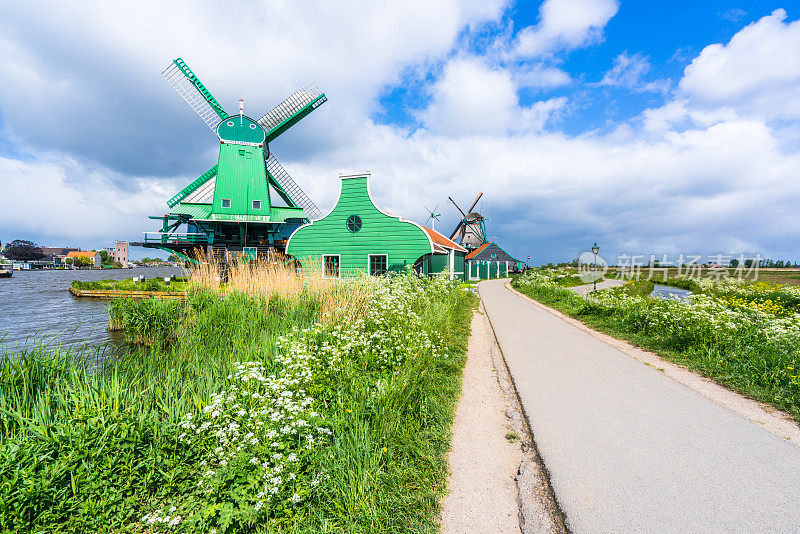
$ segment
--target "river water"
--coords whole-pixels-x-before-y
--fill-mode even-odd
[[[675,300],[682,301],[692,294],[692,291],[665,285],[655,284],[653,290],[649,296],[652,298],[658,297],[663,298],[670,298]]]
[[[96,270],[70,270],[14,271],[12,278],[0,278],[0,354],[20,346],[44,343],[49,345],[101,347],[119,343],[121,339],[119,334],[107,330],[109,318],[105,301],[85,298],[76,298],[67,290],[73,280],[92,281],[107,279],[124,279],[142,275],[148,278],[164,277],[170,275],[185,276],[186,271],[178,267],[154,267],[150,268]]]

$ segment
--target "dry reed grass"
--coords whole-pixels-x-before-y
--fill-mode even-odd
[[[199,266],[192,267],[189,285],[198,288],[208,289],[220,295],[235,292],[268,300],[273,294],[287,300],[298,300],[306,298],[317,300],[321,303],[321,320],[329,325],[344,320],[350,320],[362,316],[370,300],[375,281],[373,277],[365,276],[343,280],[323,278],[321,266],[313,262],[305,267],[305,272],[298,268],[295,260],[279,253],[270,258],[262,258],[257,261],[234,261],[227,264],[202,258]]]

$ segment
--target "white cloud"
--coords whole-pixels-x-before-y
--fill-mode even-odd
[[[776,135],[762,121],[732,120],[705,127],[667,133],[650,139],[638,136],[622,139],[583,136],[574,138],[552,133],[529,133],[512,136],[454,137],[421,131],[407,137],[389,127],[367,127],[353,144],[323,158],[295,164],[291,170],[300,175],[318,177],[326,192],[315,191],[321,207],[329,208],[337,196],[336,172],[356,161],[359,169],[370,168],[373,173],[373,192],[378,203],[391,211],[424,222],[424,205],[447,206],[447,197],[470,200],[478,189],[484,192],[482,212],[490,220],[487,231],[497,236],[517,254],[553,258],[577,254],[587,237],[603,242],[608,252],[727,252],[760,251],[787,254],[800,244],[791,224],[800,195],[794,179],[800,155],[781,151]],[[442,227],[455,224],[455,213],[445,208]]]
[[[4,206],[0,213],[0,227],[7,233],[4,240],[20,236],[36,236],[41,244],[57,245],[63,243],[93,247],[108,246],[112,239],[142,240],[141,232],[146,229],[146,217],[158,212],[156,206],[163,206],[164,199],[175,192],[169,187],[140,178],[132,179],[135,191],[122,191],[107,178],[112,172],[105,168],[88,168],[69,158],[48,154],[39,161],[27,162],[0,157],[0,175],[2,179],[2,197]],[[71,176],[80,174],[80,183],[75,185]]]
[[[115,170],[139,174],[187,172],[206,156],[198,143],[186,143],[187,135],[201,142],[210,133],[158,75],[171,59],[182,56],[225,107],[231,111],[242,96],[249,114],[260,115],[307,81],[314,79],[337,105],[327,107],[318,120],[326,122],[316,142],[329,145],[344,140],[334,130],[374,110],[376,97],[386,85],[396,82],[403,67],[445,55],[465,27],[497,19],[505,9],[503,0],[429,2],[422,0],[386,4],[360,0],[333,3],[268,1],[255,4],[241,0],[223,3],[178,1],[113,4],[99,1],[68,4],[31,1],[22,8],[5,3],[0,9],[0,107],[7,136],[32,149],[59,150],[98,161]]]
[[[427,129],[433,132],[450,135],[503,135],[510,126],[518,102],[515,85],[506,70],[489,68],[476,58],[460,58],[451,61],[446,65],[441,76],[434,86],[430,105],[420,113],[420,118]]]
[[[619,5],[618,0],[547,0],[540,6],[539,21],[536,25],[523,28],[518,34],[513,52],[513,56],[526,58],[546,56],[560,50],[569,51],[601,40],[603,28],[618,11]]]
[[[433,86],[430,104],[417,114],[426,130],[438,134],[453,136],[503,136],[509,132],[541,131],[547,121],[566,108],[567,100],[564,96],[534,103],[529,106],[520,106],[517,93],[517,82],[512,70],[487,66],[481,59],[473,57],[463,57],[452,60],[445,65],[442,75]]]
[[[532,65],[520,65],[512,70],[512,77],[516,85],[520,88],[527,87],[543,89],[552,89],[569,85],[572,81],[570,75],[562,69],[552,67],[548,67],[541,64],[536,64]]]
[[[727,44],[716,43],[705,47],[686,69],[679,86],[682,94],[696,106],[707,108],[734,108],[739,114],[770,119],[800,119],[800,21],[785,22],[787,15],[783,9],[779,9],[737,32]]]
[[[605,86],[625,88],[635,92],[655,92],[665,94],[671,86],[669,80],[660,80],[646,81],[642,80],[652,68],[648,57],[638,53],[630,55],[625,50],[615,58],[612,68],[605,73],[598,85]]]

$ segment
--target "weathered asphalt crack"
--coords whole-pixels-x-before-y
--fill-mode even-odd
[[[512,422],[521,438],[523,458],[515,478],[518,496],[520,530],[525,534],[569,534],[569,530],[566,518],[559,506],[550,481],[550,476],[537,448],[528,417],[520,401],[517,389],[499,344],[490,319],[482,302],[480,308],[486,320],[488,329],[494,342],[491,350],[493,363],[497,373],[497,379],[509,402],[510,406],[505,413]]]

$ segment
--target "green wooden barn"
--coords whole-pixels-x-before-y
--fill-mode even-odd
[[[466,268],[466,279],[473,280],[500,278],[508,276],[509,270],[520,267],[523,264],[514,258],[494,242],[486,242],[468,253],[465,258]]]
[[[369,187],[369,174],[341,176],[341,187],[339,197],[333,209],[325,216],[300,227],[292,234],[286,246],[286,253],[294,257],[308,270],[321,270],[324,277],[337,278],[352,276],[364,272],[375,275],[391,271],[398,272],[414,269],[421,274],[430,275],[445,272],[452,278],[465,278],[465,249],[433,230],[383,211],[374,204]]]

